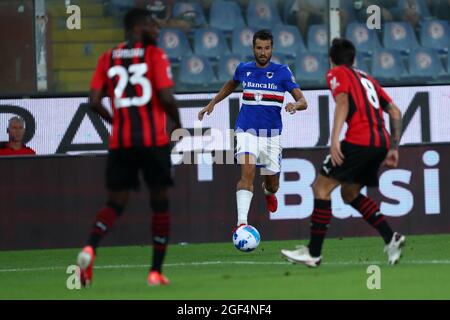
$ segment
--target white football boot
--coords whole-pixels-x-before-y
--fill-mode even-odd
[[[394,265],[398,263],[402,255],[402,248],[405,244],[405,240],[406,240],[405,236],[395,232],[389,244],[385,245],[384,252],[386,252],[388,256],[388,264],[390,265]]]
[[[310,267],[314,268],[319,266],[321,262],[321,256],[319,257],[313,257],[310,255],[309,248],[306,246],[301,245],[303,246],[296,246],[296,250],[288,250],[284,249],[280,251],[283,257],[284,258],[288,261],[294,263],[303,264],[309,267]]]

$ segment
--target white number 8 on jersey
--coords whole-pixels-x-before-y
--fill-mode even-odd
[[[375,88],[372,82],[369,80],[365,78],[361,78],[360,80],[366,90],[367,96],[368,99],[370,103],[375,109],[379,109],[379,105],[380,107],[378,96]]]

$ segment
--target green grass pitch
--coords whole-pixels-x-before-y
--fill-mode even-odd
[[[197,299],[341,299],[450,299],[450,235],[408,236],[401,263],[393,267],[388,267],[381,237],[329,239],[325,242],[323,264],[317,269],[309,269],[303,266],[290,264],[281,259],[279,249],[289,248],[306,241],[263,241],[255,251],[250,253],[240,253],[230,243],[171,245],[168,252],[164,272],[172,282],[168,287],[147,287],[146,280],[151,253],[150,247],[140,246],[100,248],[94,269],[93,287],[82,290],[69,290],[66,286],[68,265],[73,264],[79,249],[12,251],[0,251],[0,299]],[[367,285],[368,265],[379,265],[381,270],[381,289],[368,290]]]

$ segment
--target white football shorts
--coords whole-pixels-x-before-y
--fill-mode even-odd
[[[235,156],[240,164],[240,157],[245,154],[251,154],[255,156],[257,166],[261,166],[261,175],[273,175],[279,173],[281,170],[281,157],[282,153],[281,140],[281,135],[277,135],[272,137],[257,136],[247,132],[236,132],[236,151]]]

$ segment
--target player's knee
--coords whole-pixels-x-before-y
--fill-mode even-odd
[[[112,208],[117,215],[118,216],[120,216],[123,212],[125,208],[125,205],[109,200],[106,204],[106,206]]]
[[[313,188],[314,198],[320,200],[329,200],[331,199],[330,192],[326,189],[317,184],[313,184]]]
[[[107,204],[109,205],[109,204],[113,205],[118,208],[122,208],[122,212],[128,203],[129,196],[129,192],[128,191],[124,191],[114,192],[113,191],[109,193],[108,198]]]
[[[341,189],[341,196],[345,204],[349,204],[357,197],[358,193],[350,189],[342,188]]]
[[[240,180],[244,183],[247,184],[253,184],[253,183],[255,176],[255,170],[249,169],[248,170],[242,171],[241,178]]]
[[[166,199],[152,199],[151,202],[151,208],[154,214],[155,213],[159,213],[168,212],[169,208],[169,202],[168,198],[164,198]]]
[[[265,186],[266,190],[272,193],[276,193],[279,189],[279,183],[273,183],[269,184],[265,184]]]
[[[242,178],[238,181],[237,186],[237,190],[243,189],[252,191],[253,189],[253,180],[251,179],[244,179]]]

